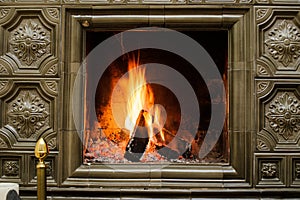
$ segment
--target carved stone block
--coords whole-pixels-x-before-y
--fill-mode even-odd
[[[261,170],[261,174],[263,175],[261,175],[263,179],[269,179],[276,178],[277,176],[278,171],[278,167],[276,163],[272,162],[264,162],[266,163],[262,163]]]
[[[53,75],[53,69],[55,75],[57,75],[58,51],[58,37],[60,14],[60,8],[50,7],[48,8],[38,8],[33,10],[21,8],[16,8],[12,10],[9,8],[4,8],[0,10],[0,23],[1,21],[1,17],[6,19],[5,24],[1,27],[4,31],[3,38],[2,37],[3,45],[1,51],[5,54],[1,57],[8,62],[14,74],[24,74],[25,76],[30,74]]]
[[[285,160],[284,156],[274,155],[261,154],[257,154],[256,157],[256,162],[257,162],[255,175],[256,177],[257,187],[272,187],[276,186],[280,187],[284,187],[286,183],[286,178],[285,178],[287,171],[285,167]]]
[[[290,140],[296,136],[299,132],[300,128],[300,105],[298,97],[296,97],[294,93],[290,92],[282,92],[277,94],[276,98],[274,98],[268,106],[269,107],[265,107],[266,111],[265,115],[267,119],[267,123],[272,130],[280,137],[279,141],[286,141]]]
[[[263,94],[264,98],[260,99],[260,108],[259,112],[260,116],[258,120],[260,125],[260,131],[257,136],[257,149],[260,151],[274,150],[278,149],[283,150],[300,150],[299,146],[300,134],[300,96],[298,90],[295,88],[290,88],[286,88],[276,89],[268,93],[266,92]]]
[[[37,139],[39,131],[44,130],[42,129],[50,126],[49,117],[50,110],[49,106],[49,102],[45,101],[41,95],[35,90],[22,90],[8,103],[7,112],[7,118],[8,124],[15,128],[19,138],[30,138]]]
[[[275,60],[278,67],[278,69],[288,69],[295,70],[298,66],[297,67],[298,60],[300,53],[300,35],[298,25],[296,26],[293,21],[289,20],[278,20],[270,30],[265,33],[265,38],[264,43],[266,52]]]
[[[18,178],[20,175],[20,165],[19,160],[3,160],[2,163],[2,177],[9,178]]]
[[[11,31],[9,41],[10,48],[10,52],[16,57],[17,57],[21,64],[23,68],[38,68],[38,64],[42,58],[50,55],[50,44],[51,40],[50,31],[44,26],[42,24],[39,19],[23,19],[17,27]]]
[[[267,71],[272,71],[272,76],[283,75],[294,75],[299,74],[300,56],[300,28],[299,24],[296,19],[299,11],[293,9],[281,10],[276,8],[272,8],[258,7],[256,10],[256,19],[258,31],[258,58],[257,62],[262,64],[257,65],[257,74],[260,76],[265,76],[270,73]]]

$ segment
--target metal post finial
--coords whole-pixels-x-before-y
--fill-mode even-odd
[[[46,166],[44,162],[44,160],[47,156],[49,153],[48,145],[47,144],[43,138],[40,138],[37,142],[35,148],[35,155],[39,160],[38,164],[36,165],[37,171],[37,199],[40,200],[46,200],[46,176],[45,174]]]

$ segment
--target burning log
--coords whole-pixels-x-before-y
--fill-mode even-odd
[[[139,162],[145,151],[149,142],[149,135],[148,130],[146,126],[146,120],[144,114],[147,111],[141,110],[137,119],[134,130],[128,143],[126,149],[124,156],[127,160],[135,162]]]
[[[157,152],[169,160],[177,159],[181,156],[179,152],[185,152],[187,149],[189,145],[189,142],[182,138],[173,134],[169,131],[167,129],[163,128],[162,130],[164,137],[166,141],[162,144],[160,145],[156,145]],[[169,141],[170,143],[172,140],[174,140],[176,145],[171,146],[166,144],[165,143]],[[156,137],[159,142],[161,139],[161,134],[157,134]]]

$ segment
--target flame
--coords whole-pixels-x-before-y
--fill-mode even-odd
[[[163,131],[163,127],[165,123],[166,117],[166,113],[163,107],[158,104],[155,104],[152,108],[152,110],[150,111],[154,117],[153,122],[153,129],[151,130],[155,130],[159,131],[161,139],[164,141],[165,141],[165,139]],[[152,134],[156,134],[154,133],[152,132]]]
[[[154,104],[154,95],[152,90],[149,84],[147,84],[145,77],[145,68],[139,68],[141,67],[137,68],[136,67],[135,73],[129,76],[128,83],[127,87],[128,87],[130,98],[129,96],[129,100],[127,103],[127,115],[125,123],[125,128],[126,128],[132,133],[133,130],[137,119],[139,114],[141,110],[145,110],[144,117],[146,121],[147,126],[151,126],[152,124],[152,117],[148,114],[150,109]],[[133,68],[138,66],[138,61],[133,60],[129,62],[128,66],[128,70],[131,70]]]
[[[149,137],[151,141],[155,140],[154,135],[155,134],[154,130],[159,131],[163,140],[164,140],[162,129],[166,118],[162,117],[165,110],[159,105],[154,104],[154,94],[150,84],[147,82],[145,74],[146,74],[146,67],[139,67],[139,58],[132,57],[128,63],[128,71],[135,68],[134,72],[128,78],[128,83],[127,88],[129,91],[129,100],[127,103],[127,116],[125,122],[125,128],[129,130],[131,135],[133,131],[139,114],[141,110],[147,111],[143,114],[146,121],[146,125],[149,132]]]

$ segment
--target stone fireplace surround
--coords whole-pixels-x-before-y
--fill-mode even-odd
[[[248,0],[161,1],[98,1],[94,0],[70,1],[39,1],[40,6],[31,0],[11,1],[2,0],[0,4],[0,94],[1,115],[0,120],[0,167],[1,181],[20,183],[20,194],[23,199],[34,199],[36,192],[35,160],[33,151],[35,143],[39,137],[44,137],[49,145],[51,153],[46,160],[47,165],[48,197],[55,199],[108,199],[177,198],[181,199],[222,198],[298,197],[300,182],[300,154],[299,139],[300,105],[299,76],[300,34],[299,18],[300,4],[294,0]],[[229,120],[228,125],[230,153],[228,164],[170,165],[158,171],[152,171],[150,165],[123,165],[121,170],[115,170],[103,165],[82,165],[82,145],[74,124],[74,120],[82,121],[83,119],[73,119],[73,112],[82,112],[82,105],[78,103],[77,110],[72,107],[71,99],[74,82],[84,55],[85,30],[92,29],[119,30],[143,26],[155,26],[178,29],[209,30],[228,30],[228,78]],[[28,47],[36,49],[29,52]],[[26,120],[31,123],[21,123]]]

